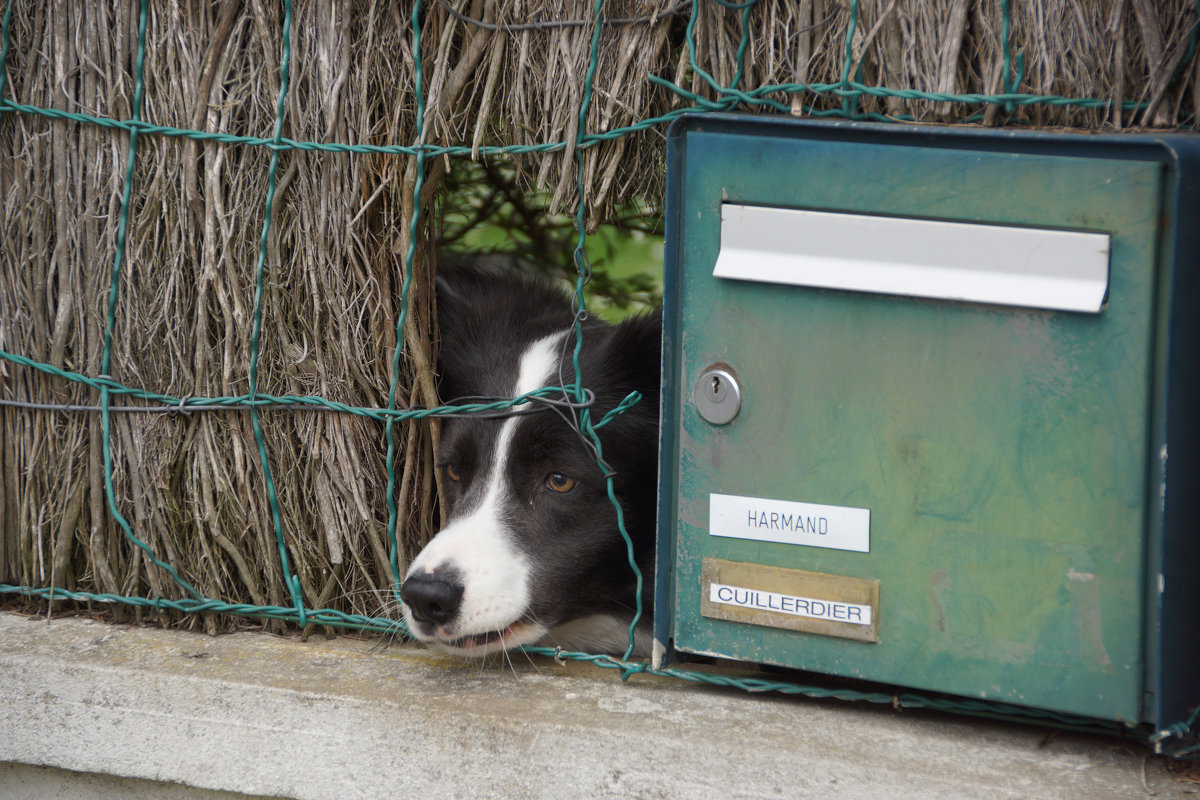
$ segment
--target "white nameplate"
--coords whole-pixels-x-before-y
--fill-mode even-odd
[[[709,601],[715,603],[809,618],[869,626],[872,622],[872,607],[867,605],[811,598],[742,587],[732,586],[714,582],[709,585]]]
[[[866,509],[718,494],[710,494],[709,530],[711,535],[717,536],[863,552],[870,552],[870,511]]]
[[[722,205],[721,246],[713,274],[718,278],[1058,310],[1100,313],[1107,293],[1111,236],[1100,233],[739,205],[728,203]]]

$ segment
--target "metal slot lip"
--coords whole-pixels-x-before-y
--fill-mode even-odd
[[[717,278],[1097,314],[1101,312],[1107,295],[1111,235],[1100,233],[728,204],[722,205],[721,248],[712,274]]]

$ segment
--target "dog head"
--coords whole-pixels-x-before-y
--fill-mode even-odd
[[[416,638],[460,654],[478,656],[550,638],[565,647],[618,649],[579,624],[581,620],[606,620],[610,640],[632,616],[636,584],[602,467],[570,420],[579,410],[530,402],[497,416],[466,415],[444,421],[437,460],[447,501],[446,524],[411,564],[402,586],[406,622]],[[574,315],[568,298],[544,285],[465,273],[438,282],[438,313],[442,339],[439,361],[439,393],[448,404],[517,397],[546,386],[561,386],[574,382]],[[599,430],[603,458],[613,472],[614,490],[645,579],[644,598],[649,598],[654,519],[661,317],[656,314],[612,326],[591,320],[583,326],[580,372],[596,399],[589,412],[594,423],[634,390],[643,400]]]

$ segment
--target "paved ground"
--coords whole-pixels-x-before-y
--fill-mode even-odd
[[[379,647],[375,642],[346,638],[300,641],[252,633],[218,637],[107,625],[77,618],[46,621],[0,613],[0,763],[0,798],[143,797],[213,798],[224,792],[300,798],[452,797],[817,798],[1055,798],[1200,798],[1200,769],[1186,769],[1116,740],[936,714],[709,689],[641,674],[623,685],[610,671],[541,659],[483,666],[408,646]]]

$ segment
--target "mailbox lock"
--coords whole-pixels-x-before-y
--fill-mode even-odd
[[[697,411],[704,420],[715,425],[723,425],[729,423],[740,411],[741,393],[740,387],[732,373],[726,369],[714,366],[709,368],[700,376],[694,391],[694,401]]]

